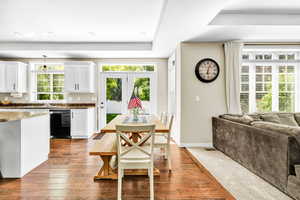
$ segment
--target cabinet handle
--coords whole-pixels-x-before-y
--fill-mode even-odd
[[[79,84],[77,84],[78,86],[77,87],[79,91]]]
[[[15,82],[13,85],[13,90],[15,90]]]
[[[74,88],[76,91],[76,84],[74,84]]]
[[[72,120],[74,117],[74,115],[72,111],[71,114]]]

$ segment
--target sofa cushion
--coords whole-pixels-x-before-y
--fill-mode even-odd
[[[281,123],[280,119],[277,114],[273,113],[269,113],[265,114],[262,114],[261,117],[263,120],[263,121],[270,122],[274,123],[279,124]]]
[[[300,113],[295,113],[294,116],[296,121],[297,121],[299,127],[300,125]]]
[[[252,117],[254,121],[262,121],[261,116],[258,114],[246,114],[251,117]]]
[[[292,126],[298,126],[298,124],[296,120],[295,119],[294,114],[290,113],[279,113],[278,116],[280,119],[280,123],[285,125]]]
[[[247,115],[235,115],[229,114],[225,114],[220,116],[221,118],[236,122],[249,125],[254,121],[253,118]]]
[[[300,127],[289,126],[287,125],[274,123],[270,122],[260,121],[255,121],[250,124],[253,126],[259,128],[265,129],[267,130],[279,132],[293,137],[297,140],[297,141],[300,146]]]

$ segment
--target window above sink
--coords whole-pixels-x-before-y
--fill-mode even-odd
[[[65,100],[64,85],[64,67],[63,63],[32,63],[31,66],[31,74],[30,72],[31,80],[31,98],[33,101],[42,102],[61,102]]]

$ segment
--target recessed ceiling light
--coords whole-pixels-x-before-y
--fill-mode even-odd
[[[94,32],[89,32],[87,33],[91,36],[95,36],[97,34]]]

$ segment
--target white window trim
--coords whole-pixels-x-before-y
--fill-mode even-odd
[[[41,103],[64,103],[67,101],[66,94],[64,91],[62,93],[52,92],[45,92],[45,94],[62,94],[64,95],[64,99],[62,100],[38,100],[37,98],[37,94],[39,94],[43,94],[40,92],[38,93],[37,90],[37,82],[36,78],[35,73],[44,74],[64,74],[64,70],[50,70],[46,72],[40,71],[41,70],[36,70],[36,65],[44,65],[42,64],[51,65],[63,65],[63,63],[59,62],[45,62],[47,63],[39,62],[31,62],[30,65],[30,71],[29,75],[30,81],[30,89],[29,87],[30,93],[30,99],[32,102]],[[54,76],[51,76],[51,80],[53,77]]]
[[[278,51],[272,52],[272,56],[276,57],[280,54],[287,54],[291,53],[296,54],[296,59],[294,60],[254,60],[256,54],[260,54],[269,53],[271,51],[246,51],[248,50],[242,52],[245,54],[249,54],[249,60],[243,60],[241,65],[245,65],[249,66],[249,113],[257,112],[256,105],[256,76],[255,67],[257,63],[263,66],[272,66],[272,111],[279,111],[279,82],[278,78],[279,71],[279,67],[282,63],[291,64],[295,66],[295,112],[299,112],[300,110],[300,55],[300,51]]]

